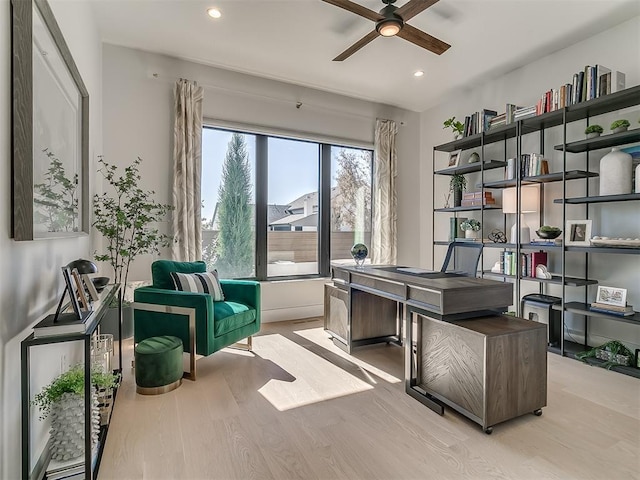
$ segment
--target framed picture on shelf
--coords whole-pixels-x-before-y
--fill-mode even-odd
[[[590,240],[592,232],[592,220],[566,220],[565,236],[565,244],[569,246],[590,246]]]
[[[448,166],[449,168],[458,167],[460,163],[460,158],[462,151],[463,150],[457,150],[449,153]]]
[[[621,307],[625,307],[626,303],[627,289],[613,287],[603,286],[598,286],[596,298],[596,302],[603,304]]]

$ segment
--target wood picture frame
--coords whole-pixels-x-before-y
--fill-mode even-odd
[[[77,270],[78,269],[73,269],[71,273],[73,277],[77,288],[79,304],[82,311],[89,311],[91,308],[86,294],[85,287],[82,280],[80,275]]]
[[[462,152],[462,150],[456,150],[449,153],[448,162],[448,168],[454,168],[459,166],[460,164],[460,159]]]
[[[74,237],[89,234],[89,94],[47,0],[11,0],[12,74],[12,208],[11,234],[15,240],[22,241],[40,238]]]
[[[592,234],[592,220],[567,220],[565,228],[565,244],[569,246],[590,246],[590,241]]]
[[[599,285],[597,289],[596,302],[602,304],[615,306],[620,307],[625,307],[626,305],[627,289],[621,288],[611,287]]]

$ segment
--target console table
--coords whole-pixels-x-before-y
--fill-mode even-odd
[[[122,297],[123,293],[119,284],[107,286],[93,306],[93,310],[85,321],[86,329],[84,333],[53,335],[35,338],[33,332],[21,342],[21,369],[22,463],[22,480],[43,478],[50,459],[50,454],[47,446],[32,469],[31,467],[30,416],[30,402],[31,398],[30,377],[30,350],[34,347],[73,341],[82,341],[84,346],[83,350],[84,362],[84,401],[85,423],[84,478],[90,480],[96,479],[102,453],[108,430],[108,425],[101,427],[97,447],[92,449],[91,440],[91,397],[90,393],[93,387],[91,383],[91,339],[112,302],[117,301],[119,310],[118,339],[119,358],[118,369],[113,373],[122,374]],[[114,404],[117,391],[114,388],[113,397]]]

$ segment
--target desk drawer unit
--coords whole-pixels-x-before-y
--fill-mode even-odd
[[[404,300],[406,293],[406,288],[404,283],[386,279],[376,278],[367,275],[352,273],[351,276],[351,284],[353,288],[363,287],[366,289],[376,291],[379,295]]]
[[[349,305],[349,291],[330,284],[325,284],[324,307],[324,328],[335,336],[344,343],[347,343],[348,339]]]

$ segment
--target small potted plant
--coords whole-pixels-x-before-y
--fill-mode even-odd
[[[79,364],[55,378],[50,384],[44,387],[41,392],[35,395],[31,405],[39,407],[41,413],[40,420],[51,416],[51,454],[54,459],[64,461],[79,457],[84,453],[84,366]],[[116,386],[117,376],[110,373],[106,374],[96,370],[91,375],[91,382],[97,389],[110,389]],[[92,444],[97,443],[100,420],[96,388],[92,393]]]
[[[478,237],[478,233],[481,228],[481,224],[478,220],[472,219],[468,219],[460,224],[460,229],[465,232],[465,238],[475,239]]]
[[[610,129],[615,133],[620,133],[626,131],[630,125],[629,121],[625,119],[621,119],[621,120],[614,121],[611,125]]]
[[[443,125],[443,129],[450,128],[452,129],[454,136],[454,140],[461,138],[463,134],[464,125],[460,121],[456,121],[454,116],[444,121]]]
[[[603,128],[599,125],[596,124],[588,126],[585,130],[585,133],[588,139],[598,137],[603,133]]]
[[[465,176],[461,174],[455,174],[451,176],[450,183],[450,191],[452,191],[454,196],[454,207],[458,207],[461,206],[462,196],[462,192],[467,188],[467,182]]]

